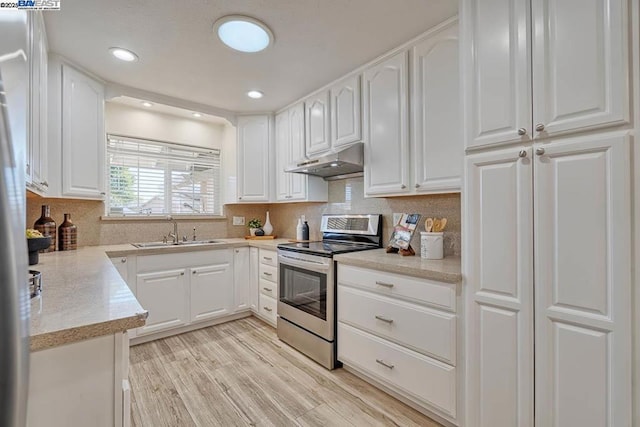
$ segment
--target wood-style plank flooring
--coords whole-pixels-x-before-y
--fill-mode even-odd
[[[258,319],[251,317],[132,347],[131,352],[130,381],[132,388],[132,424],[139,427],[186,426],[407,426],[440,427],[437,423],[342,369],[328,371],[277,339],[275,330]]]

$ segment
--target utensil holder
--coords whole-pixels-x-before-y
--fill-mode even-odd
[[[436,260],[443,258],[443,232],[421,232],[421,258]]]

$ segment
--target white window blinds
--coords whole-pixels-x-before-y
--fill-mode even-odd
[[[196,147],[114,135],[109,134],[107,138],[108,179],[107,216],[145,216],[175,214],[182,215],[221,215],[220,151],[216,149],[205,149]]]

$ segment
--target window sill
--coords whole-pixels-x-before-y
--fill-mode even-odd
[[[136,222],[136,221],[145,222],[168,222],[166,216],[101,216],[99,220],[107,222],[127,222],[131,221]],[[172,219],[178,221],[227,221],[227,216],[188,215],[171,215]]]

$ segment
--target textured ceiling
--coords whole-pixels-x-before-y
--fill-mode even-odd
[[[457,12],[457,0],[187,0],[110,0],[66,0],[61,3],[61,11],[44,13],[51,52],[58,53],[108,81],[190,101],[241,112],[276,110],[430,28]],[[211,32],[216,19],[229,14],[243,14],[257,18],[268,24],[275,36],[275,44],[263,52],[248,54],[233,51],[223,45]],[[108,48],[113,46],[125,47],[137,53],[140,59],[133,63],[121,63],[108,54]],[[259,100],[248,99],[245,94],[250,88],[265,92],[265,97]]]

